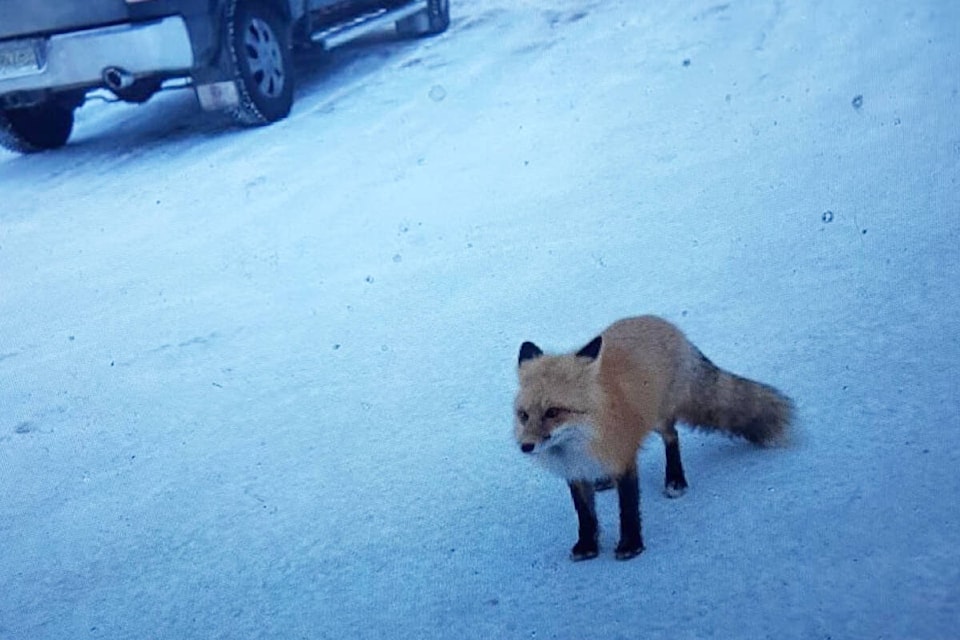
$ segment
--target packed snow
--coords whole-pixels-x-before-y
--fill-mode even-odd
[[[199,109],[190,91],[170,91],[142,106],[88,102],[66,149],[30,156],[0,156],[0,639],[653,638],[955,639],[960,617],[960,5],[953,1],[608,0],[455,0],[451,29],[437,38],[401,42],[387,30],[329,55],[303,55],[292,116],[268,128],[238,129]],[[791,444],[776,449],[680,430],[689,490],[676,501],[662,495],[663,446],[652,438],[639,456],[646,552],[627,562],[616,562],[616,492],[600,494],[601,554],[595,561],[569,562],[577,521],[565,484],[526,461],[511,437],[517,348],[526,339],[554,352],[579,348],[615,319],[641,313],[656,313],[676,322],[714,363],[781,388],[799,408]]]

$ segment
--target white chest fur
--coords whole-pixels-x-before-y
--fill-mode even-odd
[[[605,477],[609,474],[594,454],[591,445],[596,433],[591,427],[583,425],[567,425],[553,432],[551,438],[539,445],[535,451],[535,457],[538,463],[551,472],[564,478],[569,481],[580,480],[595,480]]]

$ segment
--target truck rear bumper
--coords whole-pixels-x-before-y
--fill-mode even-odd
[[[0,44],[9,52],[19,44],[36,51],[36,64],[24,65],[15,70],[0,69],[0,95],[21,91],[101,86],[104,70],[112,68],[119,69],[135,77],[166,73],[188,72],[194,65],[194,56],[185,21],[178,15],[155,21],[111,26],[55,35],[45,38],[7,41]]]

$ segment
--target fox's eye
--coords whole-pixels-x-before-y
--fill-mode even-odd
[[[554,407],[550,407],[544,412],[544,417],[549,420],[556,419],[560,414],[562,410],[558,408]]]
[[[529,419],[529,415],[526,411],[520,410],[519,410],[517,414],[517,416],[519,420],[522,424],[525,424]]]

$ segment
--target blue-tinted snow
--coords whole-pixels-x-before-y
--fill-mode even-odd
[[[138,106],[91,104],[81,109],[74,139],[63,151],[29,157],[0,154],[0,634],[3,640],[106,638],[156,639],[339,638],[953,638],[960,618],[960,249],[960,3],[928,1],[693,2],[456,1],[449,33],[422,42],[397,42],[386,34],[324,58],[306,59],[293,115],[269,129],[235,130],[199,110],[185,91]],[[628,563],[614,562],[615,498],[601,495],[602,553],[594,562],[568,562],[576,521],[564,484],[525,463],[509,437],[516,348],[527,338],[554,350],[577,348],[618,316],[654,312],[676,321],[716,363],[783,388],[799,405],[794,443],[774,451],[687,431],[681,437],[691,488],[679,501],[661,495],[662,446],[652,440],[640,457],[647,552]]]

